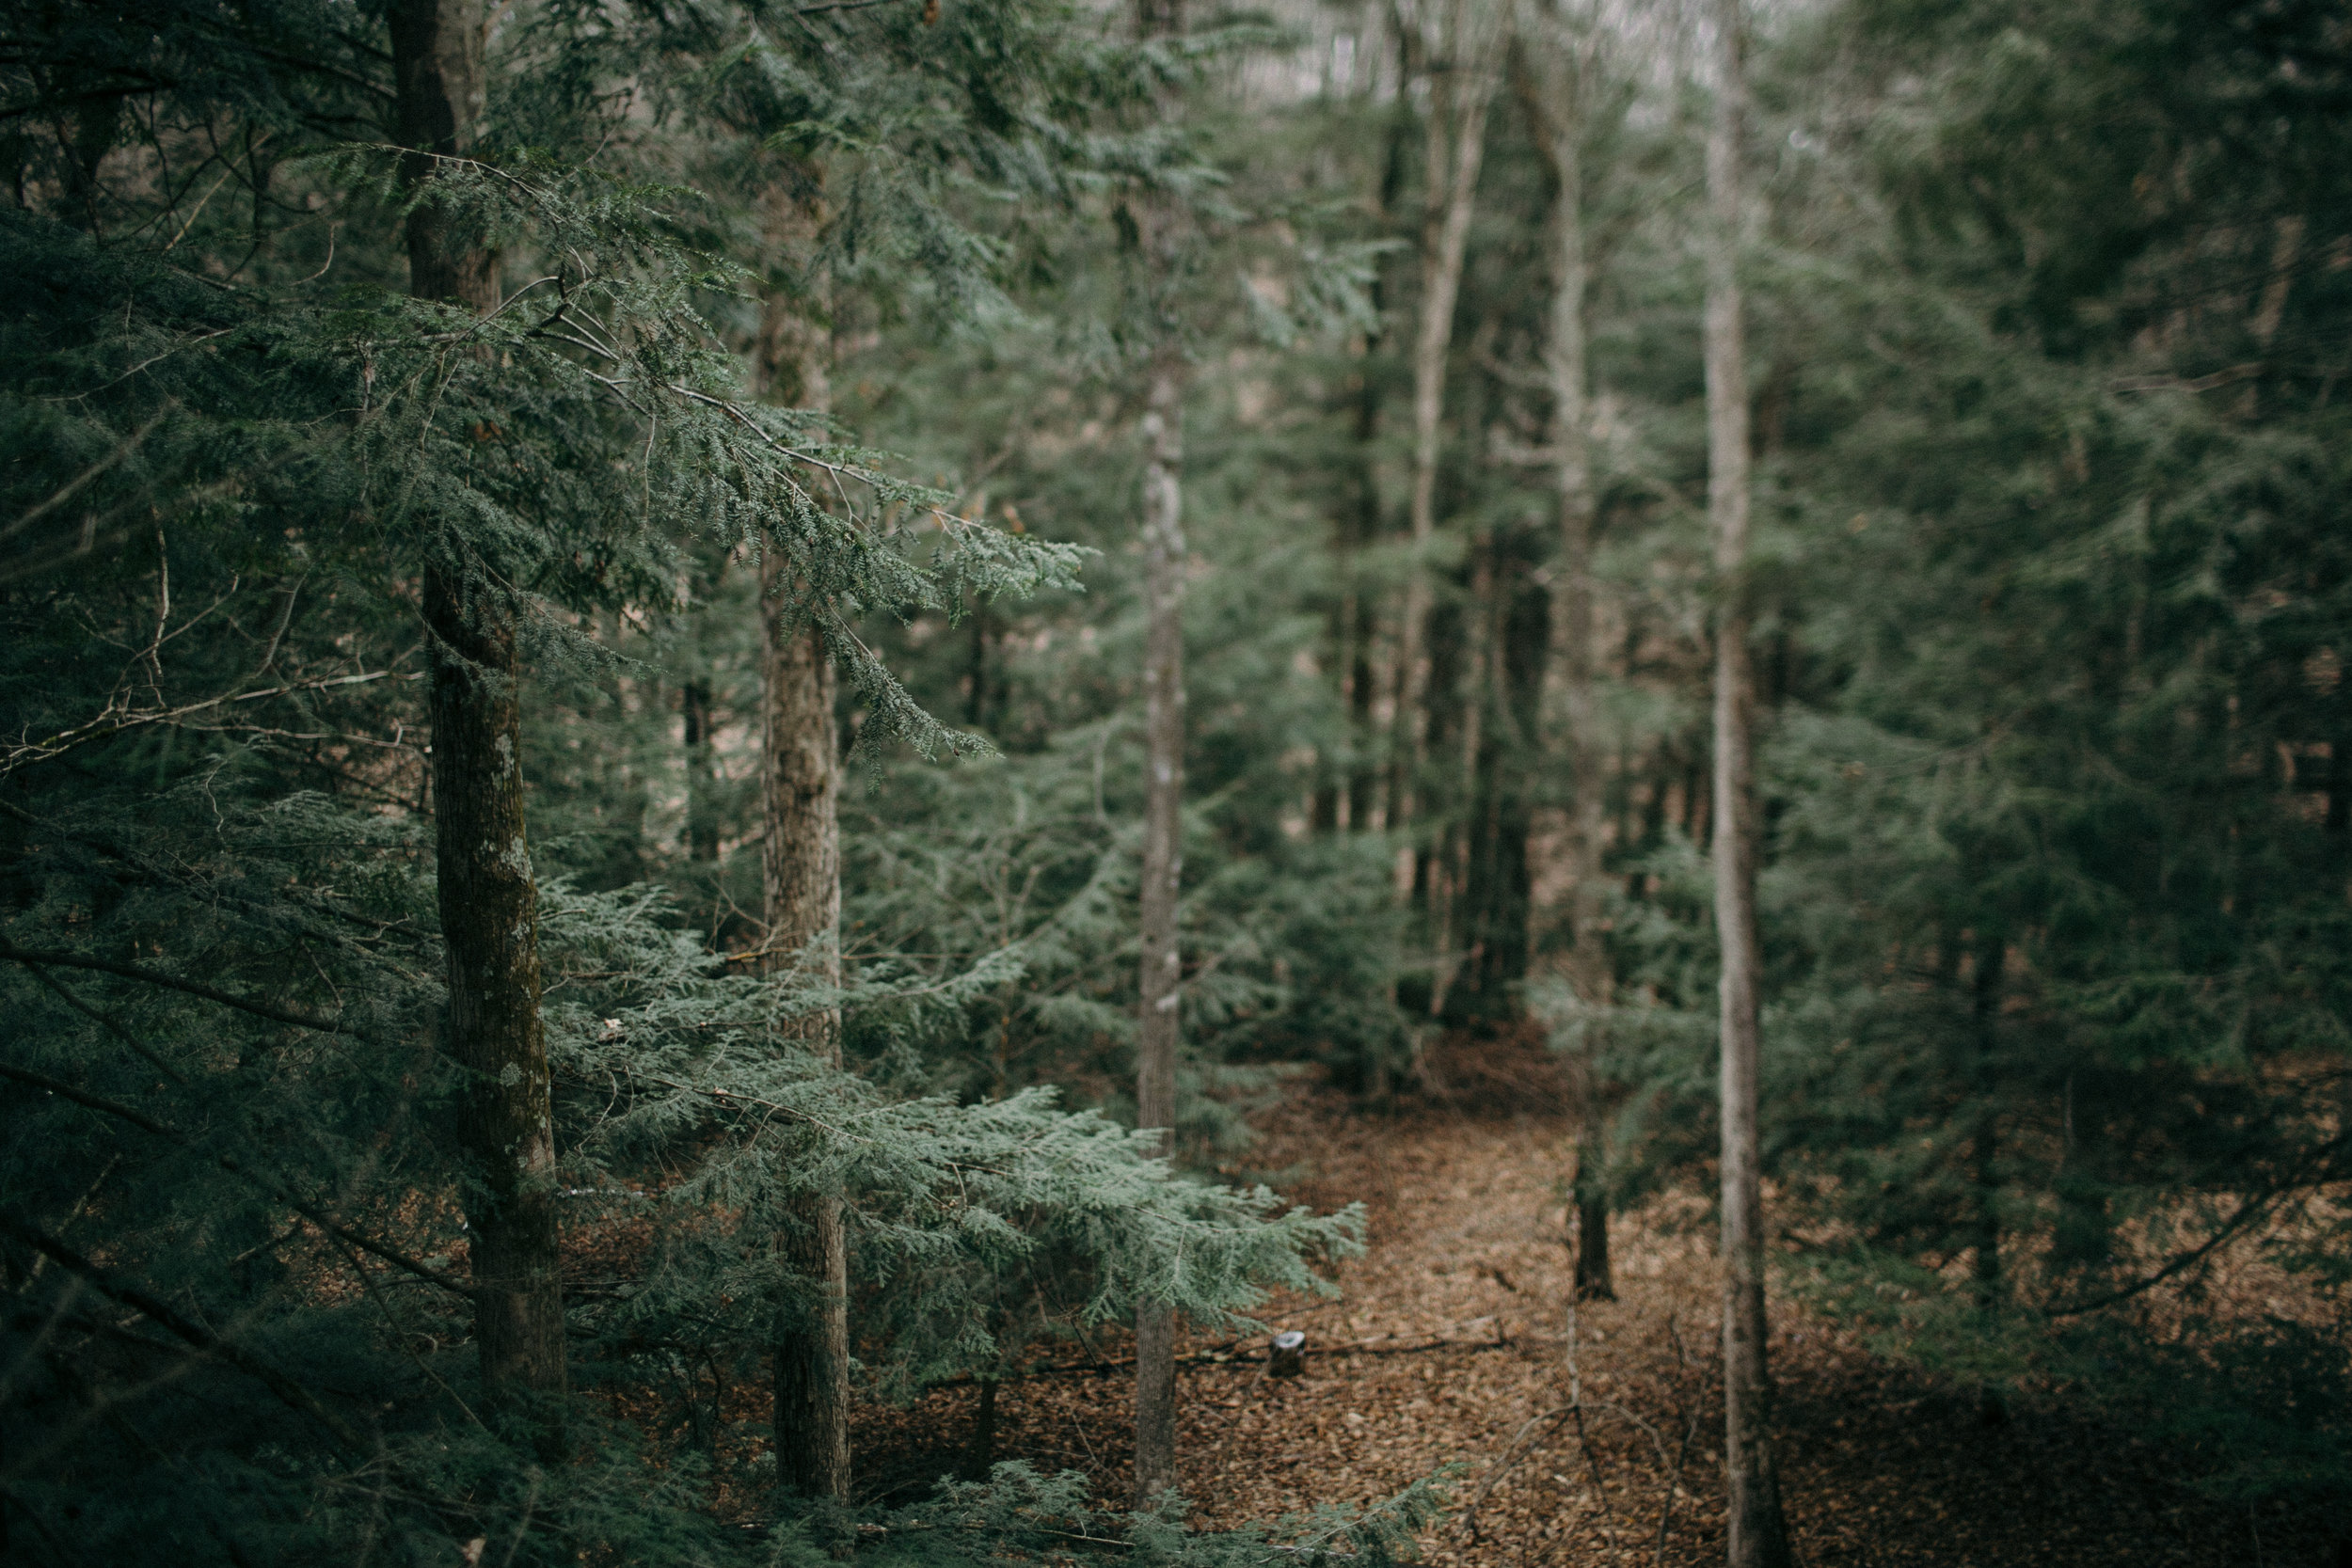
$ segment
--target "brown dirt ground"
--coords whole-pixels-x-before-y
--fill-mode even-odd
[[[1361,1116],[1330,1092],[1305,1092],[1267,1117],[1253,1162],[1286,1173],[1293,1196],[1322,1207],[1361,1197],[1372,1209],[1371,1253],[1340,1268],[1341,1300],[1277,1303],[1264,1317],[1310,1335],[1307,1375],[1275,1381],[1259,1359],[1184,1365],[1180,1383],[1182,1482],[1206,1526],[1269,1519],[1322,1502],[1371,1502],[1449,1465],[1456,1508],[1422,1537],[1426,1560],[1472,1568],[1719,1563],[1724,1550],[1716,1276],[1703,1207],[1686,1196],[1624,1217],[1613,1234],[1619,1299],[1567,1311],[1566,1215],[1557,1185],[1573,1151],[1555,1089],[1531,1062],[1517,1079],[1505,1067],[1394,1116]],[[2181,1485],[2159,1449],[2058,1402],[1986,1425],[1972,1396],[1872,1355],[1831,1323],[1776,1302],[1772,1356],[1788,1513],[1801,1562],[1827,1568],[1889,1565],[2315,1564],[2327,1560],[2321,1522],[2251,1517],[2204,1502]],[[1044,1375],[1001,1387],[996,1456],[1087,1472],[1106,1500],[1123,1496],[1131,1456],[1127,1372]],[[861,1411],[854,1433],[865,1491],[909,1499],[962,1460],[977,1397],[966,1386],[937,1391],[907,1411]],[[1568,1413],[1571,1350],[1583,1394],[1581,1414]]]

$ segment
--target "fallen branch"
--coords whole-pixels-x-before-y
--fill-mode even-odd
[[[1545,1436],[1577,1413],[1579,1406],[1572,1404],[1539,1414],[1524,1423],[1502,1455],[1490,1467],[1483,1485],[1462,1509],[1461,1527],[1473,1542],[1477,1542],[1476,1513],[1478,1508],[1502,1479],[1535,1446],[1528,1437],[1539,1424],[1549,1421]]]

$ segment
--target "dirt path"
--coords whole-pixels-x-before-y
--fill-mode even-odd
[[[1324,1502],[1372,1502],[1449,1465],[1457,1511],[1423,1537],[1426,1560],[1460,1565],[1708,1564],[1723,1560],[1715,1267],[1704,1213],[1694,1202],[1657,1204],[1614,1230],[1619,1299],[1567,1312],[1566,1216],[1556,1188],[1572,1148],[1556,1117],[1422,1113],[1398,1119],[1355,1117],[1327,1098],[1279,1114],[1252,1160],[1296,1172],[1291,1190],[1319,1207],[1359,1196],[1373,1207],[1372,1253],[1343,1267],[1341,1301],[1278,1306],[1268,1321],[1310,1335],[1307,1375],[1275,1381],[1259,1362],[1187,1366],[1181,1380],[1180,1472],[1206,1524],[1271,1518]],[[2024,1410],[1988,1426],[1972,1398],[1873,1357],[1849,1338],[1783,1304],[1772,1346],[1789,1514],[1804,1564],[1874,1565],[2318,1564],[2318,1537],[2205,1504],[2168,1478],[2163,1454],[2063,1408]],[[998,1454],[1089,1471],[1106,1497],[1123,1494],[1130,1449],[1125,1375],[1080,1374],[1007,1385],[1000,1397]],[[909,1483],[951,1466],[969,1429],[974,1394],[956,1388],[860,1427],[877,1481]]]

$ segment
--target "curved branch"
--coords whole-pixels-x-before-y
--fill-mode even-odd
[[[343,1444],[355,1449],[365,1447],[358,1433],[299,1383],[201,1324],[183,1317],[159,1299],[114,1278],[66,1245],[12,1214],[0,1212],[0,1232],[35,1250],[119,1305],[130,1307],[191,1346],[215,1356],[263,1383],[283,1402],[314,1418]]]
[[[473,1289],[424,1262],[355,1230],[332,1218],[318,1207],[294,1195],[282,1180],[247,1168],[231,1156],[220,1155],[215,1159],[222,1170],[253,1182],[328,1234],[440,1289],[471,1300]],[[184,1147],[193,1143],[187,1134],[132,1107],[28,1069],[0,1061],[0,1076],[66,1098],[86,1107],[123,1120],[167,1141]]]
[[[329,1034],[354,1033],[337,1022],[234,995],[201,984],[129,964],[72,953],[20,950],[0,938],[0,959],[11,959],[34,968],[55,966],[95,971],[182,991],[274,1022]]]

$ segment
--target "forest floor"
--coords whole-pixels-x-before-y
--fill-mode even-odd
[[[1265,1117],[1250,1159],[1299,1200],[1326,1207],[1359,1197],[1371,1208],[1370,1253],[1339,1268],[1339,1300],[1276,1303],[1265,1320],[1308,1333],[1306,1375],[1274,1380],[1255,1342],[1231,1361],[1192,1360],[1180,1369],[1180,1473],[1204,1527],[1274,1518],[1323,1503],[1372,1503],[1449,1465],[1454,1508],[1422,1534],[1424,1560],[1472,1568],[1720,1563],[1724,1545],[1718,1285],[1705,1205],[1686,1196],[1623,1216],[1613,1231],[1617,1299],[1566,1310],[1570,1260],[1560,1184],[1573,1144],[1540,1057],[1486,1062],[1459,1054],[1440,1091],[1392,1116],[1357,1114],[1340,1095],[1304,1089]],[[1988,1424],[1973,1393],[1870,1354],[1852,1336],[1787,1302],[1774,1303],[1772,1353],[1788,1514],[1800,1562],[1828,1568],[1888,1565],[2316,1564],[2325,1560],[2319,1533],[2212,1505],[2185,1488],[2161,1449],[2117,1424],[2053,1400]],[[1106,1500],[1124,1497],[1131,1449],[1127,1369],[1009,1381],[999,1392],[995,1456],[1088,1472]],[[873,1490],[910,1496],[963,1460],[977,1396],[965,1387],[936,1391],[908,1411],[866,1410],[856,1425],[859,1468]],[[1571,1408],[1571,1356],[1583,1398]]]

